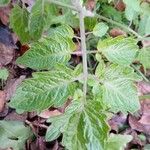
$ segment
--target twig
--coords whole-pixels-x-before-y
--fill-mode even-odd
[[[81,38],[77,36],[74,36],[74,38],[81,40]]]
[[[35,129],[33,125],[30,121],[26,120],[25,122],[28,126],[29,125],[33,132],[36,137],[38,137],[38,134],[37,134]]]
[[[72,10],[77,11],[78,11],[75,7],[64,3],[57,0],[46,0],[49,2],[63,7],[66,7]]]
[[[127,31],[131,33],[140,39],[144,38],[141,36],[136,32],[129,27],[122,24],[111,19],[110,19],[98,14],[95,14],[96,17],[100,19],[115,25],[121,27],[121,28],[126,30]]]
[[[33,130],[34,128],[34,126],[39,127],[46,129],[48,128],[48,126],[41,124],[33,123],[27,120],[24,122],[29,125]]]
[[[85,35],[93,34],[93,32],[86,32]]]

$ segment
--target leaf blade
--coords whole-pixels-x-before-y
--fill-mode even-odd
[[[73,73],[73,70],[69,68],[62,66],[57,66],[57,69],[55,69],[51,71],[42,72],[38,72],[33,74],[33,78],[25,80],[17,90],[16,93],[12,99],[10,103],[10,106],[14,108],[23,110],[28,111],[41,111],[48,108],[53,105],[58,107],[62,105],[66,101],[69,96],[73,94],[75,89],[76,83],[72,83],[76,80],[77,80]]]
[[[102,52],[107,59],[111,62],[121,65],[126,66],[130,65],[135,58],[138,50],[138,46],[136,45],[136,41],[134,39],[130,38],[124,38],[121,36],[114,38],[109,38],[105,40],[101,41],[99,41],[98,46],[98,50]]]

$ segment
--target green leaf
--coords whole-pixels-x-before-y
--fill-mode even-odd
[[[56,107],[60,106],[66,102],[67,98],[73,94],[74,92],[76,83],[73,83],[77,78],[74,74],[73,70],[64,66],[60,65],[59,65],[55,68],[57,68],[50,71],[40,72],[33,73],[33,78],[29,79],[26,79],[17,90],[15,94],[10,103],[10,106],[14,108],[23,110],[28,111],[41,111],[48,108],[53,105]]]
[[[79,101],[73,101],[63,116],[60,116],[56,118],[51,119],[48,121],[52,122],[52,125],[50,126],[46,135],[46,141],[50,141],[54,139],[58,136],[55,136],[55,138],[50,138],[48,137],[53,137],[53,135],[58,135],[58,132],[63,133],[63,137],[62,142],[66,149],[77,150],[77,149],[88,150],[99,150],[103,149],[104,145],[105,140],[106,141],[108,134],[108,130],[109,130],[108,126],[106,122],[106,117],[101,110],[102,109],[99,103],[99,102],[94,101],[90,101],[86,104],[84,105]]]
[[[95,17],[85,17],[84,21],[85,23],[85,30],[92,31],[95,26],[97,23],[97,18]]]
[[[122,24],[123,17],[122,13],[116,10],[113,6],[107,5],[102,5],[102,14],[107,17],[118,22],[121,22]]]
[[[103,78],[106,80],[110,80],[115,79],[119,77],[119,78],[126,79],[132,81],[137,81],[137,82],[142,80],[141,76],[140,76],[135,72],[133,71],[135,70],[131,67],[130,66],[124,67],[114,64],[111,65],[105,69],[105,72],[103,69]],[[102,77],[101,75],[100,79]]]
[[[3,6],[8,5],[6,4],[10,3],[10,0],[1,0],[0,3],[0,7]]]
[[[5,80],[7,80],[9,73],[7,69],[5,67],[4,69],[0,69],[0,79]]]
[[[108,139],[107,143],[106,144],[105,150],[124,150],[126,146],[126,144],[130,142],[132,140],[132,136],[130,135],[121,135],[117,134],[119,135],[111,134],[109,138]]]
[[[71,38],[71,40],[74,36],[74,32],[72,28],[68,25],[66,24],[62,24],[64,25],[59,26],[56,28],[50,28],[50,29],[48,33],[49,33],[49,37],[50,36],[56,33],[62,36],[63,37]]]
[[[140,33],[140,35],[149,35],[150,33],[150,27],[149,29],[150,25],[150,16],[148,15],[143,15],[141,18],[139,25],[138,33]]]
[[[68,33],[68,37],[63,37],[65,36],[65,34],[64,29],[61,33],[59,26],[57,31],[57,27],[54,31],[53,29],[54,32],[51,32],[51,34],[49,37],[40,39],[41,40],[32,44],[30,50],[26,52],[23,56],[17,59],[17,63],[20,64],[24,65],[24,66],[39,70],[42,69],[48,69],[52,68],[58,63],[65,64],[70,60],[72,51],[75,50],[75,45],[70,37],[72,36],[72,33],[70,30],[70,28],[68,28],[69,33],[71,33],[70,36]],[[64,28],[65,30],[67,29],[65,28]],[[64,32],[64,36],[63,35]]]
[[[138,54],[138,59],[143,65],[145,69],[150,69],[150,48],[143,48],[142,50],[141,48],[139,55]]]
[[[10,25],[13,30],[19,37],[21,41],[21,42],[25,43],[23,42],[28,42],[30,39],[28,28],[28,23],[29,15],[28,11],[24,8],[19,7],[21,6],[16,5],[12,10],[11,14],[10,15]]]
[[[135,58],[138,50],[138,47],[136,43],[137,43],[134,39],[130,38],[124,38],[121,36],[114,38],[109,38],[102,41],[99,41],[98,46],[98,50],[103,53],[103,54],[109,61],[120,65],[127,66],[131,64]]]
[[[106,34],[109,28],[105,23],[102,22],[97,24],[96,25],[93,30],[93,34],[96,36],[102,37],[103,36]]]
[[[129,67],[126,67],[124,68],[120,66],[112,64],[104,70],[103,68],[103,72],[102,76],[101,73],[97,75],[98,79],[97,80],[97,84],[99,81],[100,85],[97,87],[101,89],[99,93],[101,93],[103,102],[112,110],[110,111],[116,112],[120,111],[124,113],[128,113],[129,112],[133,113],[138,110],[140,106],[137,93],[137,90],[134,84],[134,81],[140,81],[142,80],[140,76],[139,76],[135,73],[133,68]]]
[[[79,27],[79,19],[78,19],[76,14],[73,14],[72,10],[69,10],[65,8],[64,12],[63,10],[61,17],[60,15],[52,19],[53,24],[59,24],[59,23],[63,24],[67,24],[74,28],[75,28]]]
[[[135,19],[135,16],[136,18],[141,11],[140,2],[142,1],[138,0],[131,0],[133,1],[127,0],[123,0],[126,5],[125,13],[126,17],[129,21],[133,21],[131,20]]]
[[[119,78],[117,79],[112,80],[108,81],[105,81],[103,87],[103,98],[104,102],[106,102],[113,112],[117,112],[120,111],[124,113],[128,113],[129,112],[133,113],[137,111],[140,107],[139,101],[136,88],[135,87],[131,82],[126,79]]]
[[[35,4],[32,8],[30,16],[29,23],[28,28],[29,26],[29,32],[32,38],[37,40],[38,39],[41,37],[44,27],[46,23],[45,21],[46,17],[46,13],[44,7],[45,9],[45,4],[44,0],[37,0]]]
[[[13,148],[15,150],[21,150],[25,148],[25,144],[26,140],[32,136],[32,133],[30,129],[31,128],[25,127],[23,123],[18,121],[0,121],[0,148],[4,149],[9,148]]]

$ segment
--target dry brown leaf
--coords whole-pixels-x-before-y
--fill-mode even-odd
[[[93,11],[94,8],[96,3],[96,0],[89,0],[86,2],[86,6],[88,10]]]
[[[130,114],[129,119],[129,124],[132,129],[143,133],[149,135],[150,135],[150,125],[146,125],[141,123],[140,121],[139,123],[139,118],[138,120],[135,116],[131,116]]]
[[[140,120],[138,121],[142,124],[145,125],[149,125],[150,127],[150,100],[144,100],[142,101],[141,102],[141,112],[142,116]]]
[[[142,40],[143,47],[150,47],[150,40],[144,40],[143,42]]]
[[[4,44],[0,43],[0,66],[4,66],[8,64],[12,61],[14,55],[14,51],[11,46],[7,46]]]
[[[10,121],[8,120],[15,121],[17,120],[18,121],[26,122],[25,121],[27,117],[27,113],[19,114],[18,114],[14,111],[12,111],[12,112],[8,114],[5,118],[5,120],[6,120]]]
[[[2,112],[3,111],[6,100],[6,95],[4,91],[0,91],[0,112]]]
[[[59,110],[55,109],[56,110],[46,110],[39,114],[39,117],[47,119],[51,117],[61,115],[62,114]]]
[[[127,115],[125,115],[120,113],[118,114],[117,114],[108,121],[109,125],[110,125],[111,129],[112,130],[116,132],[120,131],[119,130],[119,127],[125,124],[126,124],[127,119]]]
[[[10,63],[12,60],[14,56],[15,52],[16,45],[14,43],[12,35],[8,27],[0,24],[0,66],[4,66]]]
[[[5,89],[6,97],[6,101],[10,100],[14,93],[15,93],[17,86],[27,77],[23,75],[21,76],[17,79],[12,79],[7,81],[6,85],[4,91]]]
[[[58,150],[59,148],[59,144],[57,140],[56,140],[54,145],[52,149],[53,150]]]
[[[8,25],[9,21],[9,17],[12,7],[11,5],[7,5],[9,6],[1,7],[0,8],[0,18],[1,22],[5,25]]]
[[[139,82],[137,85],[138,91],[139,96],[150,93],[150,84],[142,81],[143,82]]]
[[[118,28],[113,28],[115,29],[110,30],[109,34],[111,35],[109,36],[116,37],[121,35],[126,36],[127,36],[126,32],[125,32],[122,30]]]
[[[115,1],[115,8],[119,11],[124,11],[126,6],[125,5],[122,0],[117,0],[119,1]]]
[[[150,125],[150,115],[143,115],[139,121],[140,123],[146,125]]]

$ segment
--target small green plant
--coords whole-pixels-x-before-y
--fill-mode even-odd
[[[109,135],[109,127],[107,123],[107,116],[108,112],[135,113],[140,107],[139,99],[137,93],[135,82],[143,79],[149,82],[147,78],[140,72],[133,63],[138,60],[143,65],[145,69],[150,68],[149,59],[150,61],[150,48],[145,48],[139,49],[137,43],[144,38],[143,36],[150,33],[147,27],[142,26],[143,18],[138,22],[137,17],[147,16],[148,9],[143,11],[142,7],[149,4],[144,4],[137,0],[132,1],[124,0],[126,7],[124,14],[113,8],[111,4],[112,0],[108,2],[107,0],[97,1],[96,7],[93,12],[86,10],[83,3],[78,0],[63,0],[59,1],[55,0],[37,0],[29,13],[28,9],[23,5],[22,9],[19,5],[15,5],[10,16],[10,25],[14,31],[20,38],[23,43],[30,42],[30,49],[22,56],[17,59],[17,63],[38,71],[33,73],[31,78],[26,79],[18,88],[9,105],[19,111],[21,110],[30,112],[35,111],[39,113],[44,110],[52,106],[57,107],[63,106],[69,97],[73,99],[63,114],[56,117],[50,118],[46,121],[51,123],[48,129],[45,137],[48,142],[57,139],[62,133],[62,143],[65,148],[69,150],[116,150],[124,149],[125,145],[132,140],[132,136],[114,135]],[[76,45],[72,39],[76,39],[81,41],[81,49],[83,65],[72,66],[68,63],[72,54],[76,54]],[[107,31],[117,25],[131,35],[129,37],[121,36],[113,38],[108,35]],[[95,69],[91,70],[90,66],[89,55],[93,56],[96,63]],[[129,21],[135,25],[139,32],[137,33],[126,25]],[[80,37],[74,34],[73,28],[80,28]],[[85,32],[86,30],[90,31],[87,35]],[[98,49],[93,51],[92,47]],[[149,23],[147,19],[147,26]],[[113,18],[113,20],[108,18]]]

